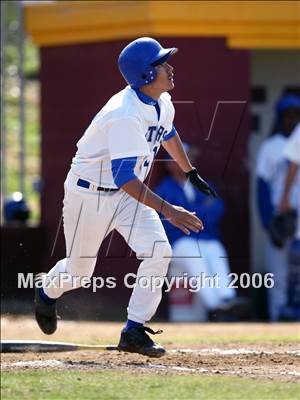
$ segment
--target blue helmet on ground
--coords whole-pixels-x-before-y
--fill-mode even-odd
[[[129,43],[122,51],[119,56],[118,65],[121,73],[128,84],[133,88],[137,88],[149,84],[155,80],[157,74],[155,66],[166,62],[171,55],[175,54],[179,50],[176,48],[163,48],[157,40],[147,37],[141,37]]]
[[[19,222],[17,223],[26,223],[30,215],[30,211],[24,198],[21,192],[14,192],[11,196],[5,199],[4,204],[3,212],[5,221],[7,224]]]

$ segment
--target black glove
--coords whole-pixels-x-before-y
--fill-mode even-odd
[[[195,167],[192,170],[186,173],[185,174],[193,186],[194,186],[200,191],[209,196],[210,195],[214,197],[217,197],[217,193],[209,186],[207,182],[200,177]]]
[[[282,248],[287,240],[295,234],[296,230],[297,219],[297,215],[296,211],[291,209],[283,213],[274,216],[271,221],[268,229],[270,238],[275,246],[279,248]]]

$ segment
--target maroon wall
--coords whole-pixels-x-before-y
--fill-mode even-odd
[[[13,225],[2,225],[0,230],[1,244],[1,313],[14,313],[21,314],[33,312],[33,300],[34,294],[33,289],[18,287],[18,273],[23,274],[26,279],[31,273],[36,274],[40,271],[43,254],[45,247],[45,236],[42,227],[32,227],[31,226]]]
[[[246,148],[249,132],[248,110],[244,103],[233,103],[232,101],[248,101],[249,87],[249,51],[227,50],[224,39],[184,38],[161,38],[161,43],[166,46],[175,46],[179,48],[179,53],[173,57],[171,63],[175,69],[175,80],[176,88],[171,93],[174,101],[191,101],[195,103],[175,103],[176,111],[175,124],[183,139],[198,146],[201,150],[198,165],[202,174],[212,181],[226,204],[227,209],[224,221],[224,241],[229,252],[232,271],[244,271],[249,269],[248,206],[248,176],[246,168]],[[42,225],[46,230],[48,247],[45,256],[45,269],[48,270],[64,253],[63,236],[61,230],[52,256],[51,253],[61,215],[61,207],[63,196],[63,182],[76,149],[76,143],[95,114],[113,94],[125,86],[117,67],[117,59],[118,55],[127,42],[123,41],[41,48],[42,120]],[[119,290],[98,291],[96,295],[84,291],[85,296],[79,296],[78,291],[65,295],[69,303],[75,303],[85,309],[84,314],[78,311],[79,316],[113,317],[121,314],[125,316],[125,306],[130,292],[121,287],[121,279],[125,271],[135,270],[138,264],[134,258],[111,257],[107,259],[100,257],[96,269],[96,275],[116,275],[120,278]],[[125,245],[117,237],[114,241],[113,255],[118,254]],[[156,165],[153,177],[156,183],[162,170]],[[214,118],[214,112],[218,101],[232,102],[220,105]],[[209,141],[205,140],[210,130],[210,126],[213,118],[214,122]]]

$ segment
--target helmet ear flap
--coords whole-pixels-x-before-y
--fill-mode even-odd
[[[155,67],[150,66],[141,76],[141,78],[144,82],[145,85],[148,84],[152,83],[155,79],[157,75],[157,73]]]

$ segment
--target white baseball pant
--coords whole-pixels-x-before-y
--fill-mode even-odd
[[[288,281],[288,268],[289,270],[288,255],[290,242],[287,242],[283,248],[279,248],[275,247],[269,238],[267,238],[266,253],[266,268],[268,273],[273,273],[274,285],[272,288],[267,289],[268,297],[268,305],[269,319],[272,321],[277,321],[280,316],[280,311],[282,311],[283,307],[287,305]]]
[[[169,274],[175,276],[178,272],[187,273],[187,277],[200,276],[202,272],[206,276],[213,276],[217,274],[219,278],[219,287],[210,287],[204,284],[196,293],[199,297],[200,302],[209,310],[215,309],[226,299],[230,299],[234,298],[236,294],[234,289],[229,286],[230,280],[228,275],[230,272],[226,250],[220,241],[214,239],[208,240],[201,240],[194,238],[186,237],[182,237],[173,244],[173,256],[169,270]]]
[[[116,192],[95,191],[77,186],[78,177],[70,171],[65,182],[65,193],[63,205],[63,213],[64,231],[66,246],[66,258],[60,260],[46,275],[52,280],[54,276],[58,279],[60,273],[66,273],[78,277],[92,277],[97,259],[97,254],[102,242],[114,228],[122,235],[129,246],[136,254],[137,258],[142,260],[137,273],[137,282],[141,276],[149,278],[154,277],[164,277],[167,273],[168,265],[172,255],[172,251],[162,224],[156,211],[138,202],[121,189]],[[142,323],[151,319],[161,301],[162,291],[160,287],[146,287],[137,283],[132,293],[127,310],[129,319]],[[75,287],[69,282],[64,281],[62,287],[44,286],[45,294],[52,298],[59,298],[63,293],[81,286],[79,278]]]

